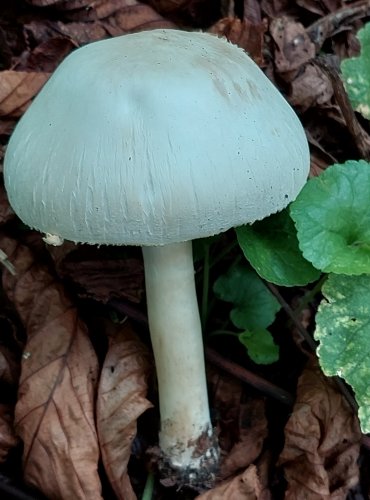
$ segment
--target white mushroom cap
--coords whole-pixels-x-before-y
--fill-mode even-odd
[[[22,220],[31,227],[69,240],[97,244],[161,245],[213,235],[234,226],[252,222],[284,208],[298,193],[306,180],[309,166],[309,152],[303,128],[292,109],[255,63],[239,48],[213,35],[172,30],[153,30],[119,37],[90,44],[69,55],[46,84],[18,124],[7,149],[4,168],[6,187],[11,205]]]

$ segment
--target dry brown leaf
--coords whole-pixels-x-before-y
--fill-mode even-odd
[[[306,63],[314,58],[316,51],[315,46],[311,41],[303,25],[286,16],[275,18],[271,20],[270,27],[270,33],[275,45],[275,56],[274,60],[277,73],[282,74],[283,78],[290,82],[293,79],[299,69]]]
[[[41,42],[35,49],[30,52],[24,52],[15,65],[13,69],[30,72],[35,71],[41,73],[52,73],[60,63],[76,46],[70,39],[58,35]]]
[[[243,387],[241,382],[214,368],[208,368],[208,379],[212,388],[212,395],[213,405],[218,415],[218,425],[219,443],[222,450],[227,454],[238,439],[238,422],[239,408],[242,400],[243,392]]]
[[[61,34],[71,40],[76,45],[80,45],[100,40],[106,38],[108,35],[107,30],[103,27],[99,21],[86,23],[87,22],[74,22],[64,23],[60,21],[33,21],[24,26],[24,28],[29,35],[38,43],[40,43],[51,36],[55,36],[57,34]]]
[[[330,102],[333,96],[334,92],[330,79],[325,73],[325,72],[316,65],[311,64],[307,64],[302,72],[295,78],[291,84],[291,92],[289,96],[289,102],[303,112],[314,106],[319,106]]]
[[[217,34],[219,36],[224,36],[231,42],[237,45],[245,50],[259,66],[262,66],[264,61],[262,49],[263,49],[263,36],[266,29],[265,23],[261,22],[257,23],[253,23],[247,19],[241,20],[237,18],[222,18],[208,30],[211,33]]]
[[[224,458],[221,465],[219,477],[224,478],[229,477],[239,471],[244,469],[254,462],[261,452],[263,447],[264,441],[268,434],[267,425],[267,420],[265,416],[265,400],[253,398],[246,403],[241,404],[239,410],[238,427],[239,435],[237,441],[228,453]]]
[[[138,0],[96,0],[93,2],[89,2],[89,6],[85,6],[83,1],[79,0],[70,0],[66,2],[62,2],[58,8],[65,10],[64,16],[72,21],[77,21],[86,22],[106,19],[119,11],[126,10],[127,15],[130,15],[130,9],[142,5]]]
[[[152,405],[145,397],[147,388],[146,379],[148,368],[148,354],[146,349],[133,332],[130,326],[127,324],[112,331],[109,337],[109,349],[104,362],[100,379],[97,403],[97,427],[103,462],[106,472],[116,496],[121,500],[135,500],[136,496],[133,491],[127,472],[127,466],[130,456],[132,442],[136,435],[137,423],[137,418]]]
[[[145,0],[145,3],[149,3],[153,8],[156,11],[167,18],[167,17],[177,24],[183,26],[187,29],[191,27],[195,29],[200,27],[209,26],[215,23],[219,17],[219,2],[215,2],[215,0]]]
[[[262,19],[262,15],[261,4],[260,0],[244,0],[243,5],[243,15],[244,19],[248,19],[251,23],[255,24],[260,23]]]
[[[162,12],[171,13],[169,12],[177,11],[188,5],[188,4],[203,1],[201,0],[149,0],[149,2],[153,7],[153,8],[157,9]]]
[[[72,41],[76,45],[81,45],[105,38],[109,35],[99,21],[86,23],[86,22],[75,22],[65,23],[60,21],[42,20],[44,21],[34,20],[24,25],[24,30],[28,38],[32,39],[33,42],[39,44],[51,38],[62,35]]]
[[[297,0],[297,4],[309,11],[322,16],[330,12],[336,11],[343,6],[343,0],[322,0],[319,2],[316,0]]]
[[[216,371],[209,377],[213,388],[213,405],[218,415],[218,422],[219,442],[222,452],[222,459],[218,478],[224,479],[246,468],[260,455],[267,432],[267,420],[265,416],[265,404],[263,399],[252,398],[247,399],[244,394],[244,387],[241,382],[225,374]]]
[[[80,260],[74,261],[68,260],[64,261],[61,268],[63,276],[69,276],[74,282],[84,289],[82,295],[105,303],[114,298],[127,299],[135,303],[139,303],[143,295],[144,287],[144,277],[142,264],[138,259],[102,259],[98,260],[88,259],[85,261]]]
[[[61,10],[65,10],[65,14],[69,19],[79,21],[94,21],[100,19],[105,19],[127,5],[130,5],[133,0],[96,0],[87,2],[86,0],[68,0],[63,2],[58,6]]]
[[[89,245],[76,245],[71,242],[65,241],[61,246],[49,246],[48,249],[54,260],[57,272],[60,276],[69,280],[79,287],[77,291],[80,297],[89,298],[105,303],[113,299],[126,300],[136,303],[141,301],[144,291],[144,273],[142,260],[138,258],[135,250],[125,250],[125,257],[122,256],[122,250],[118,247],[96,247]]]
[[[273,18],[278,17],[284,15],[287,11],[291,12],[292,8],[292,4],[291,0],[260,0],[261,9],[269,18]]]
[[[109,4],[111,0],[58,0],[59,4],[58,7],[62,10],[74,10],[86,8],[86,10],[88,10],[92,8],[96,5],[100,5],[100,4],[105,2]]]
[[[78,22],[63,23],[58,21],[56,24],[59,31],[64,35],[72,39],[76,44],[81,45],[97,41],[103,39],[107,37],[109,33],[100,22],[92,22],[88,23]]]
[[[50,73],[38,72],[17,71],[11,70],[7,70],[0,72],[0,117],[17,117],[21,116],[29,104],[31,100],[39,91],[50,76]]]
[[[13,417],[12,413],[13,409],[8,405],[4,404],[0,404],[0,464],[4,462],[6,459],[10,450],[15,447],[18,443],[18,439],[15,435],[13,427]]]
[[[98,363],[84,325],[79,320],[76,309],[66,296],[62,287],[56,282],[48,270],[35,262],[29,249],[4,236],[0,240],[0,246],[12,260],[18,275],[12,276],[5,272],[3,278],[3,287],[13,302],[27,330],[27,341],[23,356],[21,377],[15,415],[16,432],[24,442],[23,466],[25,480],[40,489],[49,499],[101,499],[101,486],[97,471],[99,452],[94,420],[94,410],[95,390],[98,373]]]
[[[285,445],[279,459],[279,465],[283,465],[285,475],[288,485],[285,496],[285,500],[301,500],[309,498],[311,500],[337,500],[346,499],[349,490],[359,482],[359,470],[357,462],[359,456],[361,435],[358,419],[332,381],[324,376],[315,361],[311,361],[308,365],[299,379],[297,391],[297,400],[290,418],[285,429]]]
[[[106,29],[109,30],[112,36],[116,36],[125,33],[135,32],[158,28],[173,28],[177,27],[174,23],[164,18],[151,7],[135,0],[126,0],[127,6],[119,10],[106,19],[103,24]]]
[[[62,2],[62,0],[27,0],[27,2],[33,5],[38,6],[48,6],[57,4]]]
[[[231,480],[221,484],[201,495],[196,497],[196,500],[267,500],[271,497],[266,489],[262,485],[258,473],[256,465],[250,465],[243,474],[238,475]]]

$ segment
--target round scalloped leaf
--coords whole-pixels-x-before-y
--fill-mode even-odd
[[[318,279],[321,272],[314,268],[311,263],[306,260],[299,249],[295,226],[287,210],[281,212],[273,215],[261,221],[256,222],[252,225],[247,225],[236,228],[236,232],[239,244],[245,256],[253,267],[261,277],[270,282],[278,285],[287,286],[295,286],[304,285]]]
[[[315,337],[320,343],[318,350],[320,364],[325,374],[329,376],[337,375],[345,379],[353,388],[359,408],[359,415],[362,431],[366,433],[370,432],[370,394],[369,390],[370,370],[370,276],[354,276],[330,275],[323,286],[322,291],[325,298],[320,304],[316,318],[316,326]]]
[[[242,332],[238,337],[240,342],[244,345],[248,352],[249,357],[257,364],[270,364],[279,360],[279,347],[275,343],[271,333],[265,329],[257,329],[255,330]]]
[[[320,176],[309,180],[297,198],[290,206],[290,212],[296,226],[299,245],[304,257],[308,260],[318,269],[339,274],[356,275],[370,272],[370,164],[364,161],[348,161],[344,164],[334,165],[325,170]]]
[[[364,28],[358,31],[357,36],[359,38],[361,46],[361,51],[360,56],[348,59],[342,61],[341,66],[343,81],[352,105],[354,109],[362,114],[365,118],[370,119],[370,24],[367,24]]]
[[[276,313],[282,308],[279,303],[260,278],[254,271],[245,265],[240,265],[230,267],[227,273],[219,277],[215,283],[213,289],[217,297],[222,300],[233,303],[234,307],[231,311],[230,316],[231,321],[237,328],[249,330],[259,328],[266,328],[274,321]]]

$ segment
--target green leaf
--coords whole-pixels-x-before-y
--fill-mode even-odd
[[[370,273],[370,164],[364,161],[349,161],[340,165],[336,164],[327,169],[319,176],[308,181],[297,198],[290,206],[290,213],[296,225],[299,244],[305,258],[311,262],[318,269],[339,274],[356,275],[364,273]]]
[[[240,246],[245,256],[253,267],[261,277],[270,282],[278,285],[289,286],[293,286],[304,285],[318,279],[321,273],[316,269],[303,257],[298,245],[296,229],[287,209],[281,212],[273,215],[261,221],[256,222],[252,225],[236,228],[237,237]]]
[[[315,337],[320,343],[318,353],[321,367],[326,375],[332,376],[337,375],[343,378],[353,387],[359,407],[359,415],[362,431],[366,433],[370,432],[370,393],[369,389],[370,371],[370,276],[354,276],[330,275],[322,290],[325,298],[320,305],[316,317],[316,325]]]
[[[279,347],[275,343],[271,333],[265,329],[257,329],[250,331],[246,331],[242,333],[238,337],[240,341],[247,349],[249,357],[257,364],[270,364],[279,360]]]
[[[357,36],[359,38],[361,46],[361,53],[359,57],[343,60],[341,64],[342,78],[350,100],[354,109],[362,114],[365,118],[370,119],[370,24],[367,24],[364,28],[358,31]]]
[[[230,268],[226,274],[219,277],[216,281],[213,288],[217,297],[222,300],[233,303],[234,307],[229,315],[232,322],[237,328],[250,330],[258,328],[266,328],[274,321],[276,313],[279,311],[281,306],[277,300],[254,271],[245,265],[238,265]]]

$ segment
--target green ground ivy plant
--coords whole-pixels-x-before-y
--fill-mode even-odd
[[[230,332],[226,330],[220,330],[216,333],[236,335],[247,350],[250,358],[258,364],[268,364],[279,360],[279,349],[267,328],[274,322],[276,313],[280,310],[280,305],[274,296],[259,277],[256,272],[244,263],[237,263],[230,268],[227,273],[219,277],[214,284],[214,293],[220,299],[233,304],[230,314],[230,320],[235,328],[242,330],[238,333]]]
[[[318,353],[320,363],[325,375],[343,377],[353,388],[359,408],[359,416],[363,432],[370,432],[370,195],[370,164],[362,160],[336,164],[326,169],[320,176],[310,179],[297,198],[288,209],[253,225],[236,229],[238,242],[248,262],[264,280],[282,286],[301,286],[317,280],[322,273],[327,273],[327,278],[322,287],[323,298],[316,316],[315,339],[319,342]],[[266,363],[276,360],[277,352],[267,328],[273,322],[278,306],[255,274],[244,265],[238,265],[216,281],[214,288],[217,297],[234,304],[229,317],[234,326],[244,330],[239,336],[253,360]],[[343,80],[353,107],[366,118],[370,120],[370,23],[358,33],[361,46],[361,56],[342,62]]]
[[[370,164],[361,160],[331,166],[319,176],[310,180],[290,208],[291,216],[295,223],[300,247],[304,256],[317,268],[329,275],[322,289],[324,298],[319,307],[316,317],[315,339],[319,341],[318,354],[321,367],[328,376],[340,375],[353,387],[359,407],[359,415],[363,432],[370,432],[370,393],[368,389],[370,378]]]

